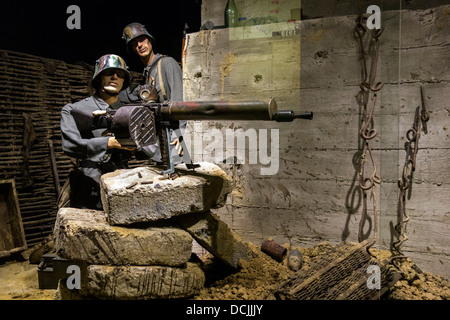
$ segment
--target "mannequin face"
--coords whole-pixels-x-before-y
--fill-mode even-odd
[[[142,62],[146,65],[151,61],[153,56],[154,56],[153,51],[152,43],[151,42],[145,35],[141,35],[130,42],[130,47],[134,52],[137,56],[138,55]]]
[[[101,73],[100,86],[101,90],[111,95],[114,95],[119,93],[123,86],[125,77],[125,73],[123,70],[119,69],[108,69],[104,71]]]

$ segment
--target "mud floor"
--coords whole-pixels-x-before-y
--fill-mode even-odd
[[[286,259],[279,263],[260,251],[258,247],[253,246],[254,251],[257,252],[257,257],[249,262],[242,262],[241,269],[237,272],[225,269],[224,265],[208,254],[201,257],[204,264],[206,276],[205,288],[193,299],[202,300],[244,300],[248,299],[257,300],[275,300],[274,294],[279,285],[295,274],[288,268]],[[398,264],[402,277],[381,299],[406,300],[450,300],[450,284],[446,279],[419,269],[411,260],[407,259]],[[42,290],[38,287],[37,264],[31,264],[27,261],[0,261],[0,300],[51,300],[55,298],[56,290]],[[303,255],[303,268],[307,268],[312,258],[328,253],[331,245],[325,242],[310,248],[298,248]],[[376,257],[383,260],[392,256],[389,251],[370,249]]]

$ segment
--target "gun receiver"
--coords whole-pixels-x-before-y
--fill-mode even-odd
[[[80,132],[97,128],[107,128],[118,139],[130,139],[137,148],[142,148],[156,143],[159,136],[160,147],[163,163],[168,169],[161,174],[170,174],[174,172],[174,167],[169,145],[170,141],[169,128],[173,127],[174,122],[181,120],[236,120],[291,122],[296,119],[313,119],[313,112],[297,114],[290,110],[277,110],[277,104],[273,98],[267,103],[256,101],[214,101],[192,102],[175,102],[167,101],[163,103],[154,102],[125,105],[116,110],[108,110],[92,114],[87,114],[79,110],[71,110]],[[182,144],[184,151],[183,158],[188,159],[187,168],[195,168],[184,145]]]

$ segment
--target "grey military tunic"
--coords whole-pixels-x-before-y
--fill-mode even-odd
[[[157,53],[151,63],[144,69],[143,74],[146,80],[149,76],[155,79],[156,88],[158,93],[160,102],[167,100],[176,101],[183,101],[183,88],[182,71],[179,65],[176,60],[171,57],[167,56],[163,56]],[[166,100],[164,98],[159,80],[159,76],[158,72],[157,63],[161,57],[161,67],[162,77],[164,88],[166,92]]]
[[[90,113],[97,110],[105,110],[109,108],[116,109],[123,105],[120,101],[110,106],[98,96],[95,95],[77,102],[65,105],[62,109],[61,116],[62,149],[66,155],[81,160],[80,166],[76,172],[72,172],[70,177],[71,181],[71,206],[81,208],[102,209],[99,186],[101,174],[128,167],[128,161],[132,155],[130,151],[114,149],[107,150],[109,136],[103,136],[105,129],[94,129],[84,132],[80,132],[71,111],[77,109]],[[154,152],[146,150],[145,154],[149,157],[153,156]]]

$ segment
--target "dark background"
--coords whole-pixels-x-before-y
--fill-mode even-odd
[[[0,49],[12,50],[42,57],[60,60],[70,63],[75,63],[81,61],[94,65],[97,58],[108,53],[114,53],[123,57],[131,70],[142,72],[142,66],[138,60],[126,52],[125,43],[121,38],[123,29],[126,25],[132,22],[139,22],[145,25],[147,29],[156,39],[154,46],[155,53],[167,54],[181,62],[182,39],[185,22],[189,25],[188,33],[196,32],[200,29],[201,13],[201,0],[176,0],[116,1],[97,0],[85,1],[19,1],[2,0],[0,4]],[[66,25],[67,20],[72,14],[65,13],[70,5],[79,5],[81,12],[81,29],[69,30]]]

